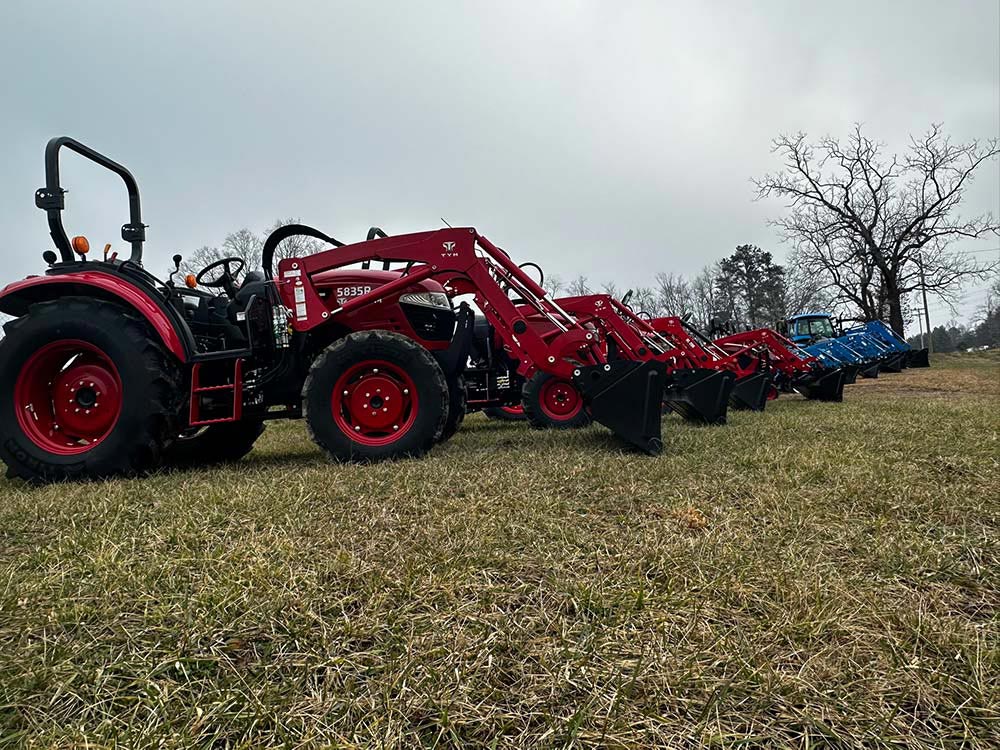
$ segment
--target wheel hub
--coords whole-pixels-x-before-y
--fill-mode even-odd
[[[388,362],[371,360],[352,367],[339,378],[333,394],[332,403],[333,416],[341,430],[350,435],[353,440],[371,445],[386,444],[398,439],[407,431],[414,420],[417,410],[417,401],[415,385],[409,375],[401,368]]]
[[[397,423],[409,400],[409,394],[404,394],[401,385],[387,376],[369,373],[353,385],[348,398],[349,410],[357,426],[361,426],[361,431],[384,431]]]
[[[565,418],[573,416],[581,407],[581,398],[575,387],[570,382],[559,380],[552,380],[545,384],[542,395],[542,406],[555,418]]]
[[[108,356],[92,343],[78,340],[62,340],[43,346],[27,359],[15,383],[15,400],[18,422],[25,436],[45,451],[59,455],[70,455],[87,451],[103,440],[117,423],[122,408],[122,386],[117,370]]]

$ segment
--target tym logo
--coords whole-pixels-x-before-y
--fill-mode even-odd
[[[443,250],[442,257],[453,257],[458,255],[458,252],[455,250],[456,244],[454,241],[447,241],[442,243]]]

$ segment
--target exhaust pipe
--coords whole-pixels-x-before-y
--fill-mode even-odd
[[[668,374],[663,396],[664,405],[689,421],[704,424],[725,424],[729,399],[736,379],[735,373],[730,370],[692,369],[675,370]]]
[[[767,372],[760,372],[755,374],[746,376],[736,381],[730,395],[729,404],[734,410],[747,411],[763,411],[767,403],[769,390],[772,384],[771,374]]]
[[[574,371],[573,382],[588,405],[592,418],[607,427],[619,437],[649,455],[657,455],[662,451],[661,420],[661,406],[666,378],[666,367],[664,363],[653,360],[639,362],[628,360],[617,360],[601,365],[583,366]]]

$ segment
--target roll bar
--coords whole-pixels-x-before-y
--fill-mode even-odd
[[[129,222],[122,225],[121,232],[122,239],[131,244],[130,262],[141,265],[145,235],[145,225],[141,222],[140,200],[137,182],[128,169],[85,145],[69,137],[55,137],[47,143],[44,156],[46,185],[35,192],[35,205],[46,212],[51,236],[64,262],[72,262],[73,252],[62,222],[61,212],[65,209],[64,195],[67,191],[60,186],[59,155],[61,148],[65,147],[119,175],[125,184],[129,200]]]

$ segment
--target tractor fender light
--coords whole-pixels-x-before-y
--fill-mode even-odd
[[[187,274],[184,279],[185,285],[189,288],[193,289],[197,287],[196,275],[192,274]]]
[[[74,236],[71,242],[72,248],[78,255],[84,255],[89,252],[90,247],[89,242],[85,236]]]

